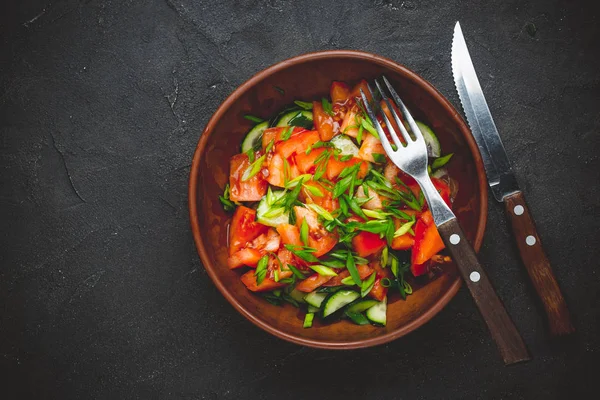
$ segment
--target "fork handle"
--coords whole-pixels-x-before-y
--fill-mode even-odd
[[[458,268],[497,346],[506,365],[529,360],[530,357],[523,341],[516,327],[511,319],[479,262],[473,248],[465,236],[455,217],[438,226],[439,233]]]
[[[522,261],[538,294],[547,315],[551,335],[563,335],[575,332],[567,306],[542,245],[522,192],[518,191],[504,199],[506,213],[511,223]]]

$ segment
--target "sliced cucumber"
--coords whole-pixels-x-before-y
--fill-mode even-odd
[[[257,149],[262,146],[262,137],[264,130],[268,128],[269,124],[267,120],[254,126],[248,133],[244,139],[242,143],[241,152],[244,153],[252,148]]]
[[[441,157],[441,146],[439,141],[437,137],[430,127],[420,121],[416,121],[417,124],[424,138],[427,148],[429,157]]]
[[[282,190],[278,191],[272,191],[272,196],[265,196],[261,199],[257,208],[257,221],[261,224],[274,227],[289,222],[289,213],[285,212],[283,207],[273,208],[272,204],[279,199],[285,194],[285,191]]]
[[[352,139],[349,136],[342,134],[332,137],[331,142],[335,147],[341,151],[340,155],[350,155],[357,156],[359,151],[358,147],[354,143]]]
[[[367,318],[373,323],[379,325],[384,326],[386,325],[387,303],[387,297],[383,301],[378,303],[367,310],[366,313]]]
[[[318,308],[320,308],[320,307],[322,303],[328,295],[327,293],[321,293],[314,291],[304,296],[304,301],[311,306]]]
[[[313,126],[313,115],[311,111],[305,110],[297,110],[288,112],[281,116],[277,122],[276,127],[291,126],[298,126],[303,127],[309,129]]]
[[[321,310],[317,307],[311,306],[313,305],[308,305],[308,310],[306,310],[310,313],[316,313],[320,311]]]
[[[361,295],[357,292],[352,290],[340,290],[330,295],[323,303],[322,310],[322,317],[325,318],[329,316],[342,308],[346,305],[356,300]]]
[[[305,293],[300,291],[296,289],[293,289],[289,294],[290,297],[299,303],[305,303],[304,299],[305,295]]]
[[[371,299],[361,299],[348,306],[347,311],[356,313],[360,313],[378,304],[379,302],[375,300]]]

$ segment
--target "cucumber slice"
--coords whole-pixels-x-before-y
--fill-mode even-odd
[[[358,154],[359,150],[350,137],[344,134],[340,134],[332,138],[331,142],[335,147],[341,151],[340,155],[352,155],[356,157]]]
[[[366,313],[367,318],[373,323],[377,325],[384,326],[386,325],[387,303],[387,298],[384,298],[384,300],[378,303],[367,310]]]
[[[330,295],[323,303],[322,312],[322,317],[325,318],[329,316],[339,310],[346,305],[356,300],[361,295],[357,292],[352,290],[340,290]]]
[[[285,223],[289,223],[289,213],[284,212],[283,206],[274,210],[271,205],[285,194],[285,191],[282,190],[278,191],[273,191],[271,196],[265,196],[261,199],[257,208],[257,221],[264,225],[275,227]]]
[[[313,124],[313,115],[311,111],[305,110],[294,110],[286,113],[278,119],[276,126],[278,127],[289,126],[299,126],[308,129],[312,128]]]
[[[426,145],[429,157],[441,157],[441,146],[439,141],[437,137],[430,127],[420,121],[416,121],[417,124],[424,138]]]
[[[296,289],[293,289],[289,294],[290,297],[299,303],[305,303],[304,299],[305,295],[305,293],[300,291]]]
[[[313,305],[308,305],[308,313],[316,313],[320,311],[321,310],[317,307],[311,306]]]
[[[320,308],[321,305],[325,299],[328,295],[327,293],[321,293],[314,291],[304,296],[304,301],[311,306],[318,308]]]
[[[356,313],[360,313],[378,304],[379,302],[375,300],[369,299],[362,299],[360,300],[355,302],[348,306],[347,311]]]
[[[267,120],[254,126],[248,133],[244,139],[242,143],[241,152],[244,153],[252,148],[257,149],[262,146],[262,137],[264,130],[268,128],[269,124]]]

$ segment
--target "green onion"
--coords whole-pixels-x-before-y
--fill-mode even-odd
[[[264,120],[258,117],[251,115],[244,115],[244,118],[251,121],[256,123],[256,124],[264,122]]]
[[[265,149],[265,154],[268,154],[270,152],[274,145],[274,140],[272,140],[272,141],[268,143],[267,147]]]
[[[302,272],[297,269],[297,268],[290,264],[288,264],[287,267],[291,270],[295,277],[301,280],[305,279],[306,277]]]
[[[250,179],[256,175],[260,170],[265,159],[265,155],[263,155],[256,160],[252,163],[250,165],[244,172],[242,176],[242,181],[246,181]]]
[[[264,219],[265,218],[275,218],[281,216],[283,213],[284,215],[285,209],[282,207],[273,207],[263,214]]]
[[[222,204],[225,211],[231,211],[235,209],[236,205],[233,201],[230,200],[230,188],[229,184],[226,184],[224,191],[222,196],[218,196],[219,199]]]
[[[361,145],[362,139],[364,128],[361,124],[358,130],[357,137],[356,136],[357,142],[360,146]]]
[[[275,270],[273,274],[274,278],[275,283],[276,282],[279,282],[279,270]]]
[[[337,276],[337,273],[332,269],[323,265],[317,265],[319,264],[315,265],[309,265],[309,267],[322,276]]]
[[[255,273],[257,285],[259,285],[262,283],[266,276],[267,271],[267,267],[269,259],[268,255],[264,255],[259,261],[256,268]]]
[[[387,245],[382,251],[381,257],[380,260],[381,266],[382,268],[386,268],[388,261],[389,249]]]
[[[304,246],[308,246],[308,240],[309,228],[305,218],[303,220],[301,226],[300,232],[300,236],[302,243],[303,241]]]
[[[294,126],[291,126],[283,132],[280,139],[284,141],[289,139],[290,138],[294,128]]]
[[[286,243],[285,248],[290,251],[297,256],[304,260],[308,262],[319,262],[319,259],[312,254],[318,250],[313,248],[305,246],[298,246],[287,244]]]
[[[345,310],[345,315],[353,322],[358,325],[365,325],[369,324],[369,320],[361,313],[352,312]]]
[[[305,110],[310,110],[314,107],[313,106],[312,102],[306,102],[297,100],[293,102],[295,104],[301,108]]]
[[[379,135],[377,131],[374,127],[372,123],[368,117],[366,117],[362,119],[361,124],[362,127],[378,139],[380,139]]]
[[[387,160],[385,155],[384,154],[376,153],[372,153],[373,158],[375,163],[385,163]]]
[[[299,184],[303,184],[303,183],[313,177],[309,174],[302,174],[304,175],[300,175],[297,177],[288,182],[288,184],[284,187],[287,189],[291,189],[295,187]]]
[[[303,324],[303,328],[311,328],[313,323],[315,313],[307,313],[305,316],[305,318]]]
[[[244,153],[246,154],[248,158],[250,163],[254,162],[255,158],[255,152],[254,148],[250,148]]]
[[[435,159],[431,165],[431,170],[436,170],[444,166],[449,162],[453,155],[453,153],[450,153],[446,155]]]
[[[340,260],[320,260],[320,263],[324,265],[332,268],[336,268],[340,269],[341,268],[345,268],[345,263]]]
[[[392,283],[390,279],[388,278],[384,278],[380,280],[380,282],[381,286],[386,288],[390,287]]]
[[[278,91],[281,95],[285,95],[285,90],[279,87],[274,85],[273,88]]]
[[[348,277],[342,279],[341,282],[344,286],[345,285],[351,286],[356,284],[352,276],[348,276]]]
[[[344,162],[348,161],[354,157],[354,155],[352,154],[348,154],[340,157],[340,161]]]
[[[362,283],[360,276],[356,267],[355,261],[351,253],[349,251],[347,256],[346,263],[346,267],[348,270],[355,283],[356,284],[360,286]]]
[[[352,211],[358,215],[360,217],[366,220],[367,218],[366,214],[364,213],[363,209],[360,208],[359,203],[357,198],[353,197],[354,198],[346,198],[346,200]]]
[[[407,282],[405,281],[402,282],[404,290],[406,294],[412,294],[413,292],[412,286]]]
[[[348,209],[348,204],[344,198],[346,196],[340,196],[339,199],[339,204],[341,212],[343,216],[349,216]]]
[[[322,98],[322,105],[323,109],[328,115],[333,116],[334,114],[333,112],[331,103],[325,98]]]
[[[372,218],[381,219],[387,219],[387,215],[388,216],[391,214],[377,210],[363,209],[361,210],[365,213],[364,214]]]
[[[391,264],[390,269],[392,273],[396,278],[398,277],[399,269],[399,263],[398,259],[394,256],[392,256],[391,260]]]
[[[328,221],[333,221],[334,217],[326,210],[322,207],[316,204],[306,204],[306,207],[312,210],[322,217],[323,218]]]
[[[394,233],[394,238],[397,237],[401,236],[407,233],[411,228],[415,222],[414,218],[413,220],[406,223],[400,226]]]
[[[316,197],[322,197],[325,195],[316,187],[311,185],[307,185],[303,183],[305,189],[312,195]]]
[[[376,272],[373,272],[366,280],[362,282],[361,287],[361,297],[364,297],[370,292],[374,285],[376,276]]]

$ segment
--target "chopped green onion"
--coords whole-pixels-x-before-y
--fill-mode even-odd
[[[414,218],[413,220],[406,223],[400,226],[394,233],[394,238],[401,236],[407,233],[411,228],[415,222]]]
[[[325,98],[322,98],[322,105],[323,109],[328,115],[332,116],[334,115],[331,103]]]
[[[387,247],[386,245],[382,251],[380,262],[382,268],[386,268],[387,267],[389,251],[388,245]]]
[[[251,121],[256,123],[256,124],[264,122],[264,120],[258,117],[251,115],[244,115],[244,118]]]
[[[322,207],[316,204],[306,204],[306,207],[312,210],[322,217],[323,218],[328,221],[333,221],[334,217],[326,210]]]
[[[263,155],[256,160],[252,163],[250,165],[244,172],[242,176],[242,181],[246,181],[250,179],[256,175],[260,170],[265,159],[265,155]]]
[[[360,286],[362,283],[360,276],[356,267],[355,261],[350,251],[348,253],[346,261],[346,267],[348,270],[355,283],[356,284]]]
[[[362,119],[361,124],[362,127],[378,139],[380,139],[379,135],[377,131],[374,127],[371,121],[368,117]]]
[[[310,110],[314,107],[313,106],[312,102],[306,102],[297,100],[293,102],[295,104],[301,108],[305,110]]]
[[[351,286],[356,284],[352,276],[348,276],[348,277],[342,279],[341,282],[344,286],[345,285]]]
[[[303,184],[303,183],[313,177],[309,174],[302,174],[304,175],[300,175],[297,177],[288,182],[288,184],[284,187],[287,189],[291,189],[295,187],[299,184]]]
[[[257,285],[259,285],[262,283],[266,276],[267,271],[267,267],[269,259],[268,255],[264,255],[259,261],[256,268],[255,273]]]
[[[374,285],[376,276],[376,272],[373,272],[366,280],[361,283],[361,297],[364,297],[370,292]]]
[[[377,163],[385,163],[387,160],[385,155],[384,154],[376,153],[372,153],[373,158],[376,164]]]
[[[303,220],[301,226],[300,232],[300,236],[301,240],[304,245],[304,246],[308,246],[308,240],[309,228],[305,218]]]
[[[222,196],[218,196],[220,201],[222,204],[225,211],[231,211],[235,209],[236,205],[233,201],[230,200],[230,188],[229,184],[226,184],[224,191]]]
[[[352,154],[348,154],[340,157],[340,161],[344,162],[348,161],[354,157],[354,155]]]
[[[360,146],[361,145],[362,139],[364,128],[361,124],[358,130],[357,137],[356,136],[357,142]]]
[[[403,281],[403,287],[406,294],[412,294],[413,292],[412,286],[407,282],[405,281]]]
[[[377,210],[363,209],[361,210],[365,213],[364,214],[372,218],[381,219],[385,219],[391,214]]]
[[[305,318],[303,324],[303,328],[311,328],[313,323],[315,313],[307,313],[305,316]]]
[[[316,197],[322,197],[325,195],[316,187],[311,185],[307,185],[303,183],[305,189],[312,195]]]
[[[284,214],[285,210],[283,207],[275,207],[271,208],[263,214],[263,217],[266,218],[275,218],[280,216]]]
[[[286,141],[284,140],[288,140],[291,136],[292,133],[294,129],[294,126],[291,126],[283,132],[281,136],[281,140]]]
[[[275,282],[279,282],[279,270],[275,270],[273,273],[274,280]]]
[[[272,140],[272,141],[268,143],[267,147],[265,149],[265,154],[269,153],[273,147],[274,145],[274,140]]]
[[[319,264],[315,265],[309,265],[309,267],[322,276],[337,276],[337,273],[332,269],[323,265],[317,265]]]
[[[398,278],[399,268],[399,263],[398,259],[394,256],[392,256],[391,260],[391,264],[390,269],[394,277]]]
[[[435,159],[431,165],[431,170],[436,170],[444,166],[449,162],[452,157],[454,153],[450,153],[446,155]]]
[[[255,158],[255,152],[254,148],[250,148],[244,153],[246,154],[248,158],[250,163],[254,162]]]
[[[366,220],[367,219],[366,215],[363,210],[363,209],[360,208],[358,199],[355,197],[351,198],[346,198],[346,200],[352,211],[358,215],[360,217]]]
[[[388,278],[384,278],[380,280],[380,283],[382,287],[386,288],[390,287],[392,283],[390,279]]]
[[[369,320],[361,313],[352,312],[345,310],[345,315],[353,322],[358,325],[365,325],[369,324]]]
[[[297,269],[297,268],[290,264],[288,264],[287,267],[291,270],[295,277],[296,277],[301,280],[305,279],[306,277],[302,272]]]
[[[298,246],[287,244],[286,243],[285,248],[290,251],[297,256],[306,261],[311,262],[319,262],[319,259],[312,254],[317,250],[311,247],[303,246]]]

